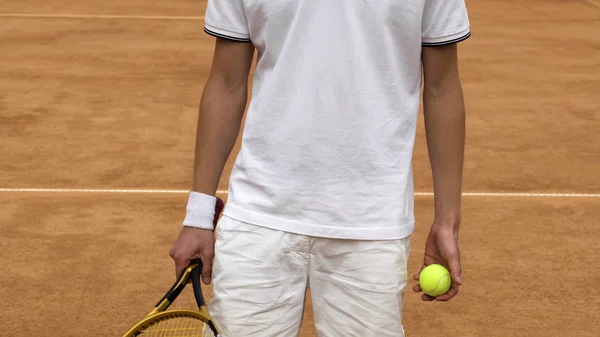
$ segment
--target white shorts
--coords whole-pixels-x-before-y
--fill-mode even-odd
[[[316,330],[320,337],[403,337],[404,333],[401,321],[403,296],[407,283],[407,262],[410,245],[410,237],[398,240],[380,241],[365,241],[319,238],[289,233],[252,225],[223,216],[216,229],[215,259],[213,269],[213,292],[210,300],[209,309],[224,337],[297,337],[303,317],[306,290],[310,287]]]

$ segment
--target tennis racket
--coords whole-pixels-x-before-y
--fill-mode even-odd
[[[194,259],[182,273],[177,280],[169,290],[155,306],[155,308],[133,326],[123,337],[145,336],[166,337],[193,337],[197,336],[208,337],[220,337],[219,332],[210,315],[205,302],[202,292],[200,278],[202,267],[202,263],[200,259]],[[194,294],[199,310],[167,310],[190,281],[191,278]],[[224,205],[223,201],[217,198],[216,210],[214,220],[215,227]]]
[[[210,337],[216,337],[220,336],[219,331],[213,321],[209,313],[202,293],[200,281],[200,276],[202,265],[200,259],[196,259],[191,261],[190,265],[186,268],[178,279],[164,296],[155,306],[155,308],[133,326],[123,337],[146,336],[152,336],[161,337],[166,336],[191,337],[195,336]],[[195,297],[199,310],[167,310],[169,306],[173,303],[188,283],[191,278]]]

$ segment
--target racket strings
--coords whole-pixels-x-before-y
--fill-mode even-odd
[[[173,317],[169,318],[166,318],[156,322],[143,330],[138,336],[151,337],[215,337],[215,336],[209,326],[201,320],[192,318],[182,317]]]

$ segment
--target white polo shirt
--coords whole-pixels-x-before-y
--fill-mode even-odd
[[[230,178],[228,202],[223,214],[238,220],[275,229],[313,236],[350,239],[398,239],[410,235],[414,229],[412,156],[421,92],[421,47],[456,43],[471,36],[465,0],[208,0],[205,31],[212,36],[239,41],[251,41],[258,51],[251,101],[247,113],[241,148]]]

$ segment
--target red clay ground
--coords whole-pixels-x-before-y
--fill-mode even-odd
[[[174,18],[58,18],[22,16],[28,13],[40,14],[164,16],[203,16],[206,1],[25,1],[7,0],[0,4],[0,188],[82,188],[189,189],[197,105],[210,65],[213,39],[202,33],[203,21]],[[600,193],[600,94],[600,6],[598,0],[562,1],[469,0],[473,37],[460,45],[461,65],[468,111],[468,132],[464,191],[468,192]],[[186,194],[0,193],[0,296],[5,304],[0,316],[1,336],[76,336],[93,332],[97,336],[118,336],[154,304],[174,277],[168,252],[183,216]],[[411,292],[406,293],[405,320],[407,336],[468,336],[577,337],[596,336],[595,319],[600,311],[600,291],[593,288],[599,281],[600,198],[466,196],[461,237],[465,284],[459,296],[449,303],[423,303]],[[418,227],[414,236],[410,262],[411,273],[417,270],[432,212],[431,197],[419,196],[416,203]],[[421,120],[414,158],[417,191],[429,192],[432,188]],[[309,304],[301,337],[315,337]],[[144,264],[149,272],[131,275],[138,262]],[[226,191],[231,160],[219,188]],[[178,306],[192,304],[183,300]]]

